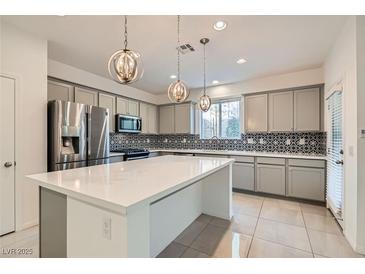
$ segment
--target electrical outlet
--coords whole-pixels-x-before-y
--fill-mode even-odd
[[[247,141],[248,144],[253,144],[254,142],[252,138],[248,138]]]
[[[286,140],[286,145],[290,145],[291,144],[291,140],[289,139]]]
[[[103,217],[102,228],[102,232],[103,238],[108,239],[106,240],[111,240],[111,217]]]
[[[305,139],[303,138],[302,137],[299,141],[299,145],[305,145]]]

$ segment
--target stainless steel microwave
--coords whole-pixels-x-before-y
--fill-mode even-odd
[[[115,131],[119,133],[140,133],[142,129],[142,121],[141,117],[128,115],[120,114],[116,114],[115,125],[116,123]]]

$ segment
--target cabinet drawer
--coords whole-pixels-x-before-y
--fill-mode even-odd
[[[308,167],[312,167],[325,168],[325,161],[323,160],[313,160],[295,159],[289,159],[288,163],[290,167],[291,166],[297,166]]]
[[[254,163],[254,157],[244,156],[231,156],[229,157],[235,160],[235,162],[251,163]]]
[[[289,167],[288,172],[288,196],[313,200],[324,201],[325,199],[325,169],[314,168],[302,167]]]
[[[285,159],[283,158],[278,158],[262,157],[258,157],[257,159],[257,163],[265,164],[278,165],[285,165]]]
[[[269,165],[257,164],[257,191],[260,192],[275,194],[280,195],[285,195],[285,166],[275,165]]]
[[[232,184],[234,188],[246,190],[254,191],[254,181],[255,183],[254,176],[254,164],[246,163],[234,163],[232,169]]]

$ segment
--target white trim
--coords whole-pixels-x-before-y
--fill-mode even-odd
[[[0,77],[6,78],[10,79],[14,81],[14,162],[16,163],[17,161],[17,149],[16,151],[17,144],[16,139],[17,141],[17,122],[16,124],[17,118],[17,99],[16,101],[19,92],[18,87],[19,81],[18,77],[15,76],[7,73],[0,72]],[[17,176],[17,172],[16,165],[15,163],[14,170],[14,230],[17,231],[17,209],[18,195],[19,197],[18,191]]]

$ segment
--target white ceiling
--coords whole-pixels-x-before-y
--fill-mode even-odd
[[[181,41],[190,43],[197,51],[182,56],[182,78],[190,88],[202,87],[202,46],[198,41],[205,36],[211,40],[207,45],[207,76],[208,86],[213,80],[217,80],[221,83],[231,83],[263,76],[319,67],[323,62],[328,51],[333,43],[340,28],[344,23],[346,16],[181,16]],[[49,40],[49,58],[107,77],[107,62],[111,54],[116,50],[123,47],[123,21],[121,16],[4,16],[4,20],[26,30]],[[132,86],[156,94],[165,92],[171,81],[169,76],[176,73],[176,16],[128,16],[129,48],[141,53],[145,71],[143,78]],[[226,30],[218,32],[211,27],[217,19],[222,19],[228,23]],[[247,63],[240,65],[236,64],[237,58],[245,58]]]

